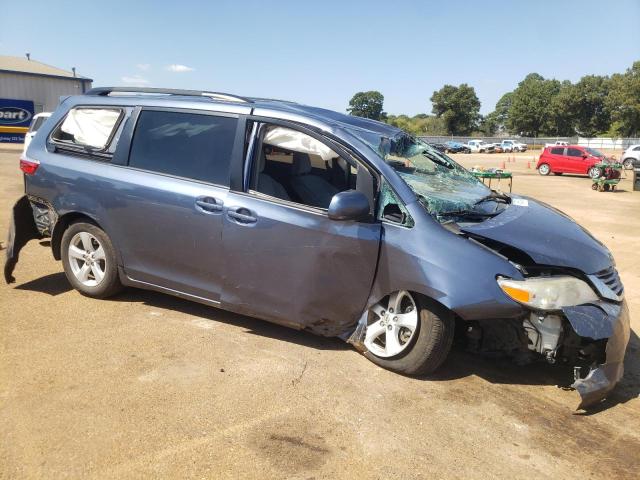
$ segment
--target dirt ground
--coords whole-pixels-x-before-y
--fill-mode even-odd
[[[340,341],[322,338],[155,293],[130,290],[107,302],[86,298],[71,289],[48,247],[32,241],[25,249],[15,273],[17,284],[0,286],[0,478],[405,478],[603,478],[636,478],[640,469],[640,343],[637,336],[640,331],[640,192],[632,192],[630,179],[624,179],[617,193],[593,192],[588,178],[564,175],[543,178],[526,165],[536,155],[527,152],[506,163],[507,154],[456,156],[465,165],[505,166],[514,172],[514,192],[530,195],[556,206],[579,221],[612,250],[625,285],[634,329],[625,364],[625,377],[607,403],[587,414],[574,414],[578,394],[555,386],[567,380],[564,373],[543,364],[523,368],[454,351],[436,376],[420,379],[408,378],[380,369]],[[0,153],[0,232],[7,232],[10,208],[23,191],[17,153]]]

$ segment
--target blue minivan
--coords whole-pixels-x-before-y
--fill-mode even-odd
[[[84,295],[105,299],[127,286],[159,291],[296,328],[347,340],[377,365],[408,375],[425,375],[442,365],[455,338],[473,352],[507,354],[522,363],[537,360],[574,366],[573,384],[586,408],[603,399],[623,375],[623,359],[630,332],[623,288],[609,250],[564,213],[533,199],[490,190],[454,161],[422,141],[391,125],[291,102],[198,91],[129,88],[97,88],[79,96],[67,97],[39,130],[21,161],[26,193],[14,206],[4,276],[11,283],[20,250],[31,239],[49,237],[54,259],[61,260],[69,282]]]

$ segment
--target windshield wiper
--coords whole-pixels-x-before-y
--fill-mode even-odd
[[[473,210],[458,210],[456,211],[452,211],[440,213],[439,212],[438,216],[468,216],[487,217],[487,218],[496,216],[499,212],[481,212]]]
[[[505,203],[509,203],[511,202],[511,198],[505,194],[502,194],[495,191],[492,191],[492,193],[484,197],[483,197],[474,203],[474,207],[475,206],[490,200],[499,201],[499,200],[504,202]]]
[[[435,163],[445,167],[449,169],[453,169],[454,168],[452,164],[444,159],[442,159],[432,154],[426,150],[425,150],[421,153],[427,158]]]

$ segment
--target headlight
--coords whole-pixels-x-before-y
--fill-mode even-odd
[[[513,280],[499,277],[497,281],[502,290],[511,298],[518,302],[539,310],[558,310],[566,306],[573,306],[596,301],[598,297],[591,287],[583,281],[577,278],[569,276],[556,276],[554,277],[539,277],[522,280]]]

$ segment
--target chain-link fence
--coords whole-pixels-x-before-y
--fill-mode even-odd
[[[619,138],[603,137],[593,138],[571,137],[480,137],[458,136],[420,136],[420,138],[430,143],[444,143],[448,141],[453,141],[461,143],[466,143],[470,140],[482,140],[487,143],[500,143],[504,140],[508,139],[512,139],[522,143],[527,144],[530,149],[543,148],[547,145],[556,143],[556,141],[566,142],[571,145],[578,145],[604,149],[614,149],[618,150],[625,149],[631,145],[640,144],[640,138]]]

